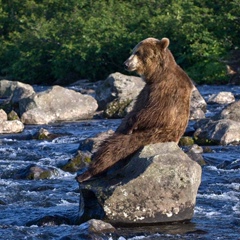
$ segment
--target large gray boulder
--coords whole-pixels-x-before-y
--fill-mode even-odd
[[[1,80],[0,83],[0,98],[5,98],[7,99],[3,102],[1,107],[4,108],[7,112],[11,112],[13,110],[19,113],[19,102],[20,100],[28,97],[35,93],[35,92],[32,86],[31,85],[22,83],[17,81]]]
[[[80,184],[83,199],[80,202],[80,209],[83,214],[82,219],[93,218],[96,212],[100,213],[99,206],[105,213],[104,219],[112,223],[129,224],[149,224],[182,221],[191,219],[193,215],[197,192],[201,181],[201,168],[199,164],[193,161],[178,147],[176,143],[171,142],[169,143],[159,143],[146,146],[140,151],[134,155],[126,165],[121,166],[121,163],[113,169],[108,171],[107,175]],[[90,215],[89,202],[93,203],[95,200],[95,205],[90,206],[94,209],[91,216],[86,215]],[[85,201],[85,208],[82,206]],[[91,195],[96,200],[91,199]]]
[[[139,77],[123,75],[123,74],[116,72],[117,73],[110,74],[106,80],[102,82],[102,83],[96,90],[96,95],[95,97],[97,101],[99,106],[99,110],[104,110],[105,116],[110,118],[113,117],[123,117],[126,113],[126,109],[131,103],[138,95],[145,85],[144,81]]]
[[[19,101],[22,98],[27,97],[34,93],[34,90],[32,86],[28,84],[26,84],[16,81],[5,80],[1,80],[0,83],[0,97],[5,98],[11,98],[11,102],[15,103]]]
[[[19,104],[20,108],[21,120],[24,124],[46,124],[59,121],[71,121],[76,120],[87,119],[92,118],[98,106],[96,100],[92,97],[88,95],[84,95],[73,90],[71,90],[58,86],[53,86],[53,87],[45,91],[31,95],[30,97],[20,100]]]

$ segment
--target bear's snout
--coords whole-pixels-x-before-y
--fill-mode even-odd
[[[132,67],[131,68],[131,63],[130,59],[128,59],[124,62],[125,70],[130,71],[131,71]]]
[[[125,69],[129,71],[133,71],[136,70],[137,66],[137,62],[138,62],[137,58],[133,55],[132,55],[124,62],[125,68]]]
[[[129,59],[127,59],[124,63],[125,68],[127,68],[128,70],[129,66]]]

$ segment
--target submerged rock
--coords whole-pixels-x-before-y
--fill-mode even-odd
[[[195,204],[197,191],[201,180],[201,167],[197,163],[193,161],[178,147],[176,143],[159,143],[146,146],[131,158],[126,165],[122,166],[124,161],[120,162],[119,165],[108,171],[107,176],[102,176],[96,179],[91,180],[87,182],[81,183],[80,187],[82,191],[90,191],[104,211],[105,215],[104,219],[112,223],[123,224],[149,224],[171,222],[189,220],[192,218]],[[85,203],[89,201],[83,193],[83,198]],[[86,213],[90,209],[84,209],[83,219]]]
[[[124,239],[126,238],[122,238],[116,234],[116,229],[110,224],[96,219],[92,219],[82,224],[78,227],[78,232],[71,233],[67,231],[66,233],[64,232],[62,233],[61,238],[62,240],[66,239],[85,240],[95,240],[120,239]]]
[[[67,172],[74,173],[83,168],[87,166],[88,166],[91,161],[91,154],[87,153],[89,152],[78,151],[76,155],[65,164],[59,168],[63,169],[62,170]]]
[[[80,227],[90,235],[92,234],[107,233],[112,233],[116,231],[116,229],[110,224],[100,220],[94,219],[92,219],[80,225]]]
[[[62,216],[56,215],[52,215],[48,216],[45,216],[41,218],[30,221],[26,223],[26,226],[30,226],[34,225],[41,226],[57,226],[63,224],[70,224],[70,220],[67,218]]]
[[[15,179],[24,179],[31,180],[44,179],[48,179],[53,176],[56,176],[57,174],[57,173],[56,169],[52,168],[48,168],[39,166],[35,164],[32,164],[28,166],[27,165],[26,169],[22,169],[17,172],[13,177]]]
[[[62,135],[59,134],[56,134],[50,133],[47,129],[41,128],[38,132],[34,133],[33,138],[39,140],[52,140]]]

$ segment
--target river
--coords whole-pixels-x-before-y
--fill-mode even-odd
[[[78,184],[74,179],[75,174],[65,173],[58,167],[72,157],[78,148],[80,141],[101,132],[116,128],[121,120],[91,120],[77,122],[53,124],[41,126],[27,125],[23,133],[11,135],[0,135],[0,239],[70,239],[82,239],[80,233],[82,229],[79,225],[63,224],[59,226],[49,226],[39,227],[35,225],[25,226],[28,222],[42,217],[56,215],[68,217],[77,215],[79,199]],[[120,235],[119,240],[129,239],[133,240],[138,239],[223,239],[240,240],[240,146],[209,146],[214,151],[202,154],[207,164],[203,168],[202,181],[198,193],[194,216],[190,223],[137,228],[133,229],[117,229]],[[31,164],[35,164],[56,169],[57,175],[48,180],[16,180],[11,177],[19,170]],[[212,94],[221,91],[231,91],[239,100],[240,92],[240,86],[199,86],[198,88],[205,100]],[[45,128],[52,133],[59,134],[59,137],[51,141],[30,139],[27,137],[41,128]],[[210,105],[206,114],[210,116],[220,109],[219,105]],[[116,239],[112,236],[107,235],[102,239]]]

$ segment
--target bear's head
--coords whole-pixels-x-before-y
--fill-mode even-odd
[[[168,63],[172,55],[168,48],[169,44],[170,43],[168,38],[163,38],[160,40],[153,38],[148,38],[144,40],[137,44],[133,50],[132,54],[124,63],[125,66],[128,71],[135,71],[141,76],[145,78],[148,78],[157,71],[158,72],[162,70]]]

